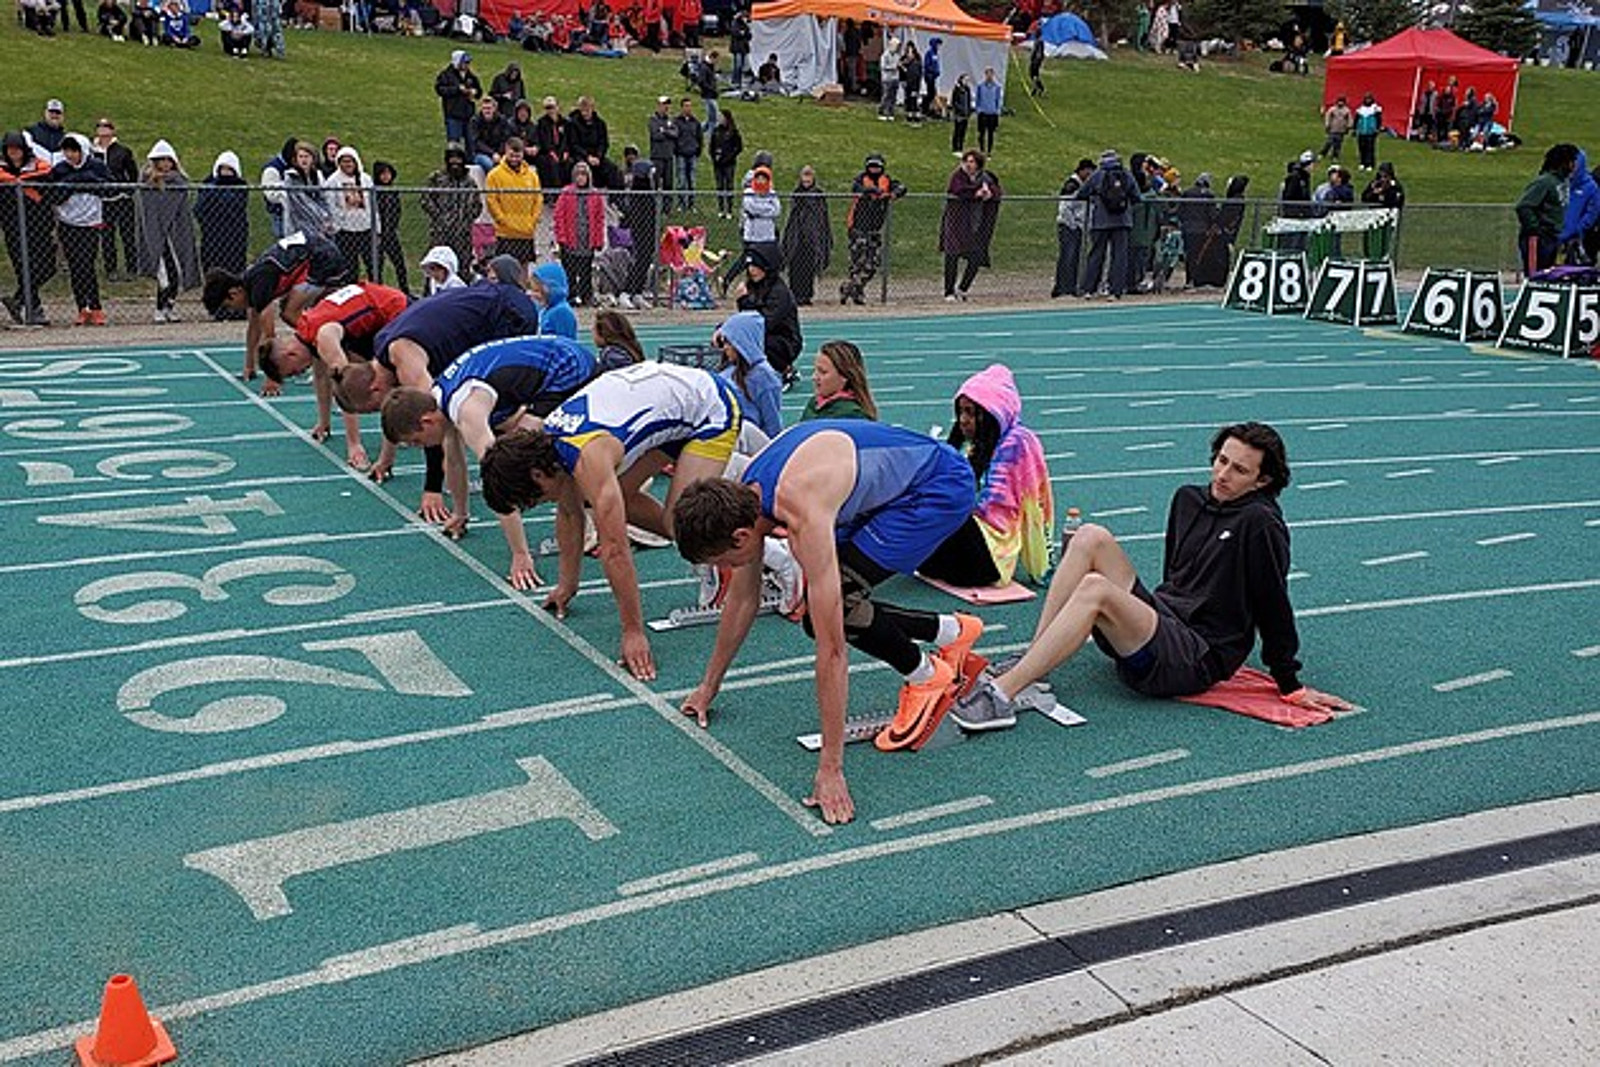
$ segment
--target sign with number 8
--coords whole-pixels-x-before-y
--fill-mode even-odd
[[[1307,296],[1307,274],[1304,256],[1299,253],[1288,254],[1275,251],[1248,250],[1242,252],[1229,279],[1223,306],[1230,309],[1267,314],[1298,314],[1304,312]]]

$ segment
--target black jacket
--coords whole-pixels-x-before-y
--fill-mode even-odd
[[[730,167],[735,166],[743,148],[742,136],[737,129],[719,123],[712,130],[710,137],[710,157],[713,164],[717,166]]]
[[[765,351],[769,362],[781,373],[787,372],[796,362],[802,350],[803,342],[797,304],[788,287],[775,269],[769,271],[760,283],[748,282],[746,292],[736,301],[740,310],[753,310],[761,313],[765,321]]]
[[[436,77],[435,92],[441,99],[444,118],[468,121],[476,111],[478,99],[482,96],[482,86],[476,75],[470,71],[451,65],[443,69]]]
[[[1214,678],[1220,681],[1232,676],[1248,657],[1260,632],[1262,659],[1284,694],[1299,688],[1298,636],[1286,581],[1290,565],[1290,535],[1277,501],[1256,491],[1222,505],[1213,500],[1207,487],[1193,485],[1180,487],[1172,499],[1166,530],[1162,583],[1154,594],[1210,646],[1206,659]]]
[[[697,157],[702,153],[704,140],[702,124],[697,117],[680,115],[676,119],[675,155],[682,158]]]
[[[568,116],[568,127],[571,149],[575,159],[605,159],[609,152],[609,138],[607,124],[597,111],[593,111],[588,119],[584,118],[581,111],[575,109]]]

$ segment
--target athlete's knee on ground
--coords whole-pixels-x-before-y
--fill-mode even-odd
[[[1117,542],[1113,534],[1103,526],[1087,522],[1079,528],[1073,536],[1069,544],[1069,551],[1098,552],[1101,548],[1116,546]]]

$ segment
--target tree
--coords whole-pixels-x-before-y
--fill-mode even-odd
[[[1412,0],[1337,0],[1329,6],[1334,17],[1344,22],[1352,42],[1379,42],[1418,24],[1422,14],[1421,8]]]
[[[1279,0],[1194,0],[1183,8],[1183,18],[1189,29],[1196,30],[1203,37],[1219,37],[1237,43],[1249,41],[1261,44],[1270,38],[1278,35],[1289,14]]]
[[[1457,21],[1456,30],[1462,37],[1492,51],[1515,58],[1520,58],[1531,53],[1538,46],[1540,35],[1539,25],[1533,11],[1524,7],[1521,0],[1476,0],[1472,9],[1461,14]]]

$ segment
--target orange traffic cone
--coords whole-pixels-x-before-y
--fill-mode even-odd
[[[98,1026],[95,1034],[81,1038],[75,1043],[81,1067],[150,1067],[176,1059],[177,1052],[160,1022],[148,1014],[133,977],[125,974],[111,976],[106,986]]]

